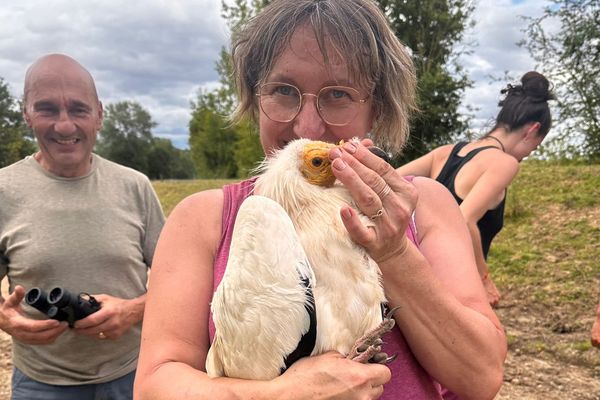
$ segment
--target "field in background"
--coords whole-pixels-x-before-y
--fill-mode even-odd
[[[492,275],[503,296],[497,312],[506,330],[509,343],[509,355],[506,366],[505,383],[499,399],[600,399],[600,349],[591,347],[589,335],[595,316],[595,310],[600,298],[600,165],[584,166],[569,166],[527,161],[509,191],[505,227],[493,244],[489,259]]]
[[[509,343],[509,354],[506,365],[505,382],[497,400],[520,399],[545,399],[600,400],[600,350],[590,346],[589,333],[594,319],[596,306],[600,298],[600,165],[586,166],[567,166],[530,161],[523,163],[521,172],[509,191],[505,227],[494,242],[489,258],[492,276],[503,296],[497,312],[507,332]],[[159,181],[153,183],[166,215],[183,198],[197,191],[219,187],[230,181],[219,180]],[[8,376],[10,372],[10,362],[3,360],[0,364],[0,399],[8,399]],[[0,331],[0,355],[4,358],[10,354],[10,340]]]
[[[177,203],[186,197],[197,192],[210,189],[219,188],[228,183],[236,182],[232,180],[165,180],[163,181],[154,181],[153,184],[155,190],[160,200],[164,213],[168,216]]]

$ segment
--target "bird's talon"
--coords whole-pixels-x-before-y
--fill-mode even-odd
[[[400,307],[401,306],[397,306],[388,311],[388,312],[385,317],[387,319],[392,319],[393,315]]]
[[[387,357],[384,363],[387,364],[392,362],[397,358],[398,354],[397,353],[389,357]]]
[[[386,363],[386,362],[388,358],[387,354],[382,352],[379,352],[374,355],[369,359],[369,363],[373,363],[382,364]]]

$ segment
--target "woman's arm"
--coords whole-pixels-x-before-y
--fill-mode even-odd
[[[434,157],[432,152],[431,152],[424,155],[397,168],[398,173],[402,176],[422,176],[431,177],[432,170]]]
[[[336,176],[348,187],[361,210],[367,215],[374,215],[374,209],[383,208],[385,213],[376,220],[375,228],[365,228],[354,210],[347,208],[341,211],[342,218],[353,239],[367,248],[372,257],[377,261],[383,274],[385,290],[391,307],[401,307],[394,315],[413,352],[421,364],[435,379],[463,399],[493,399],[502,382],[503,364],[506,353],[506,340],[501,325],[487,301],[476,268],[469,232],[454,199],[444,187],[430,179],[416,178],[413,184],[405,181],[391,166],[369,155],[363,146],[346,145],[343,152],[331,154]],[[406,225],[415,210],[421,246],[420,251],[405,237]],[[384,185],[390,186],[394,193],[386,194]]]
[[[460,205],[460,209],[467,223],[475,256],[476,264],[485,289],[488,302],[492,305],[496,305],[500,299],[500,295],[489,275],[489,270],[485,259],[478,222],[488,210],[496,208],[505,195],[506,190],[518,172],[519,164],[513,157],[497,152],[490,152],[481,156],[486,156],[485,160],[478,160],[477,165],[473,159],[471,167],[479,167],[483,171],[479,173],[476,168],[466,175],[459,174],[455,182],[457,194],[464,199]],[[470,176],[476,176],[475,181],[471,182]]]
[[[494,308],[497,305],[500,299],[500,294],[489,274],[489,268],[485,259],[481,239],[481,235],[477,223],[470,220],[467,224],[473,247],[477,269],[485,289],[488,301]]]
[[[205,362],[209,346],[208,322],[209,306],[213,291],[213,263],[215,251],[220,239],[223,196],[221,191],[207,191],[192,196],[186,199],[173,210],[161,234],[154,258],[144,318],[140,356],[134,390],[135,398],[140,400],[157,399],[308,399],[378,399],[383,391],[382,385],[390,379],[389,369],[385,366],[373,364],[368,365],[356,363],[336,353],[331,353],[298,361],[283,375],[271,381],[256,381],[225,378],[209,378],[205,371]]]
[[[506,339],[501,325],[487,301],[474,260],[470,235],[455,201],[442,185],[426,179],[416,179],[414,183],[419,192],[419,200],[415,211],[421,252],[411,245],[405,259],[388,263],[384,278],[387,290],[388,276],[391,295],[407,313],[398,315],[399,323],[416,356],[429,372],[442,384],[463,399],[476,399],[493,398],[498,391],[502,382],[503,364],[507,349]],[[404,276],[412,272],[414,283],[406,282]]]

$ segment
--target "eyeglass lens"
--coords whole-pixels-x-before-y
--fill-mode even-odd
[[[294,119],[301,109],[303,96],[312,94],[307,93],[303,94],[295,86],[281,83],[269,83],[261,85],[259,93],[261,108],[268,118],[278,122],[288,122]],[[360,94],[357,90],[349,87],[338,86],[322,87],[317,96],[318,111],[321,116],[328,124],[337,125],[345,125],[352,121],[356,115],[359,104],[361,103]]]

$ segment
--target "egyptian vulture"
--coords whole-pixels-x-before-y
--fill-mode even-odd
[[[382,309],[385,299],[379,268],[362,247],[353,242],[343,224],[339,212],[342,205],[351,205],[357,209],[349,193],[333,176],[328,151],[335,145],[299,138],[262,162],[254,193],[243,202],[236,218],[228,261],[224,275],[213,296],[211,310],[216,330],[214,339],[207,356],[206,369],[209,376],[224,376],[248,379],[271,379],[279,375],[297,359],[305,355],[314,355],[334,350],[362,363],[381,350],[381,335],[395,324],[389,314],[384,319]],[[362,215],[364,225],[372,225],[373,221]]]

